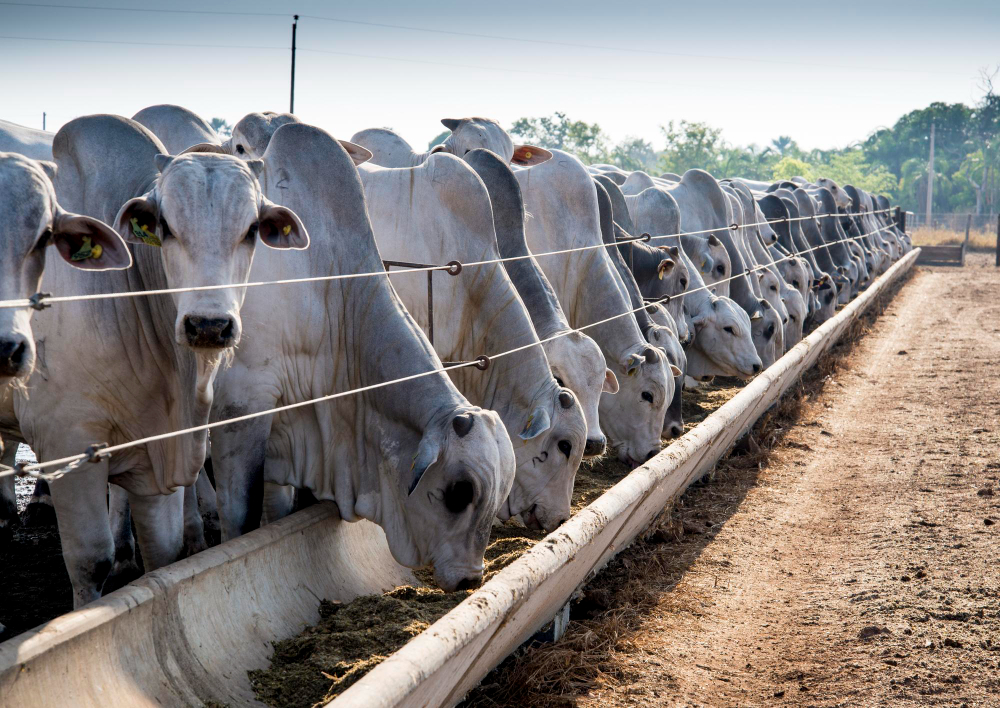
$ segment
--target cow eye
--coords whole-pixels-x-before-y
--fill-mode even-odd
[[[571,442],[564,440],[558,442],[557,447],[568,459],[571,455],[572,451],[572,447]]]
[[[474,492],[472,483],[466,480],[461,480],[451,484],[446,488],[444,496],[444,502],[447,509],[451,512],[456,514],[462,512],[472,501]]]
[[[721,275],[725,275],[725,269],[724,265],[719,264],[716,268],[716,271]]]
[[[254,222],[249,228],[245,236],[245,240],[250,241],[254,241],[258,232],[258,223]]]
[[[559,376],[554,377],[557,383],[560,388],[564,388],[565,386],[564,382],[563,381]]]
[[[687,279],[681,279],[680,282],[680,284],[682,288],[686,288],[688,282]]]
[[[770,339],[774,334],[775,328],[774,324],[772,324],[765,333],[766,339]]]
[[[777,292],[777,287],[773,285],[770,288],[772,292]]]
[[[653,403],[653,397],[651,393],[647,391],[643,391],[641,395],[642,399],[647,402],[651,404]]]
[[[726,326],[722,329],[730,334],[735,336],[735,332],[732,326]]]
[[[172,233],[165,219],[161,217],[160,221],[160,225],[162,233],[162,238],[165,239],[171,237]]]
[[[47,228],[43,233],[36,244],[34,248],[35,251],[43,251],[49,244],[51,240],[52,236],[52,232],[51,228]]]
[[[239,144],[236,147],[237,152],[241,155],[245,153],[245,149],[244,149],[243,145]]]
[[[800,286],[800,281],[797,280],[793,280],[793,288],[794,286],[797,290]]]

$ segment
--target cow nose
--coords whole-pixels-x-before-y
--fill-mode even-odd
[[[606,439],[603,435],[599,438],[589,439],[586,442],[584,452],[584,457],[594,457],[603,453],[606,447]]]
[[[682,428],[676,424],[672,424],[670,427],[671,438],[675,439],[681,436],[682,432]]]
[[[188,345],[194,348],[223,349],[235,345],[235,323],[233,317],[206,317],[195,315],[187,315],[184,319],[184,330]]]
[[[472,576],[464,578],[457,584],[456,591],[470,590],[479,587],[482,579],[481,575],[477,576]]]
[[[27,350],[27,342],[24,337],[15,335],[11,338],[0,340],[0,375],[9,376],[17,376],[21,374]]]
[[[754,363],[752,367],[754,375],[760,372],[762,368],[762,365],[758,363]]]
[[[644,462],[648,461],[658,454],[661,451],[658,449],[654,449],[649,451],[645,457]]]

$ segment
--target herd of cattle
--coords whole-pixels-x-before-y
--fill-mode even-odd
[[[109,575],[135,563],[131,517],[146,571],[205,547],[203,517],[215,515],[227,540],[288,513],[306,497],[334,501],[345,520],[368,519],[382,526],[394,558],[407,567],[433,566],[437,583],[447,590],[477,585],[493,520],[519,516],[527,526],[552,530],[568,518],[574,479],[582,460],[611,450],[623,463],[642,464],[682,432],[681,387],[720,376],[751,378],[801,340],[804,328],[822,323],[912,247],[908,237],[892,224],[886,198],[828,180],[769,183],[715,178],[701,170],[657,176],[584,163],[565,152],[515,144],[497,122],[480,118],[442,121],[452,135],[428,153],[417,153],[392,131],[372,128],[341,142],[290,114],[254,113],[242,118],[224,143],[202,119],[181,107],[160,105],[133,116],[93,115],[72,120],[54,135],[0,121],[0,432],[7,444],[2,463],[12,468],[18,441],[29,444],[41,460],[71,459],[98,441],[116,445],[153,438],[80,464],[48,485],[39,480],[33,502],[51,495],[76,607],[98,598]],[[1,472],[0,532],[17,524],[13,468]],[[46,305],[42,292],[80,297]]]

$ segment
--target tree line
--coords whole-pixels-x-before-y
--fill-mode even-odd
[[[659,149],[649,141],[633,136],[616,143],[610,140],[598,124],[572,119],[560,112],[544,117],[522,117],[508,130],[515,139],[572,153],[586,163],[612,163],[628,171],[641,170],[657,175],[666,172],[681,173],[698,167],[720,177],[735,176],[767,181],[800,176],[811,179],[823,176],[891,197],[891,201],[919,214],[926,210],[930,125],[935,124],[934,212],[995,213],[1000,205],[1000,98],[993,90],[994,73],[982,72],[980,85],[984,95],[974,106],[937,102],[902,116],[893,126],[876,129],[868,137],[839,149],[805,151],[790,136],[780,136],[766,145],[735,146],[724,139],[721,130],[703,122],[671,121],[660,129]],[[431,142],[431,147],[448,136],[447,130]]]

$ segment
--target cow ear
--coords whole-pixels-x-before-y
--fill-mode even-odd
[[[522,166],[530,166],[544,163],[552,158],[552,153],[540,147],[529,145],[515,145],[511,163]]]
[[[154,157],[154,164],[159,172],[162,173],[167,169],[174,158],[173,156],[162,154],[156,154]]]
[[[345,149],[352,160],[355,166],[359,165],[372,159],[373,155],[369,150],[361,146],[345,140],[340,140],[339,143]]]
[[[58,167],[56,162],[39,160],[38,164],[48,177],[53,183],[56,178]]]
[[[115,228],[126,243],[143,244],[160,247],[162,243],[156,233],[158,209],[153,199],[148,194],[130,200],[122,206],[115,220]]]
[[[91,217],[64,212],[60,210],[53,222],[52,241],[60,255],[67,263],[79,269],[96,270],[120,270],[128,268],[132,265],[132,256],[126,244],[116,232],[103,222]]]
[[[445,119],[441,119],[441,123],[449,130],[454,131],[456,127],[460,124],[461,120],[459,119],[443,118]]]
[[[619,384],[615,375],[610,369],[606,369],[604,381],[602,388],[602,393],[615,394],[619,392]]]
[[[547,431],[551,426],[551,420],[548,412],[542,407],[538,407],[532,413],[528,419],[524,429],[519,433],[519,437],[523,440],[530,440]]]
[[[669,366],[672,378],[676,378],[681,376],[683,372],[674,364],[670,363]]]
[[[295,212],[285,207],[274,204],[265,199],[260,211],[258,226],[258,232],[262,241],[271,248],[301,250],[308,248],[309,244],[309,238],[307,230]]]
[[[408,494],[412,494],[420,480],[428,468],[436,462],[440,453],[441,447],[438,436],[430,432],[425,432],[414,456],[411,466],[411,476],[408,489]]]
[[[658,275],[658,279],[662,280],[665,275],[669,274],[672,270],[675,264],[675,262],[670,258],[661,260],[659,264],[657,269]]]
[[[644,360],[643,357],[633,354],[629,354],[622,365],[622,371],[628,376],[634,376],[639,373],[642,364]]]

